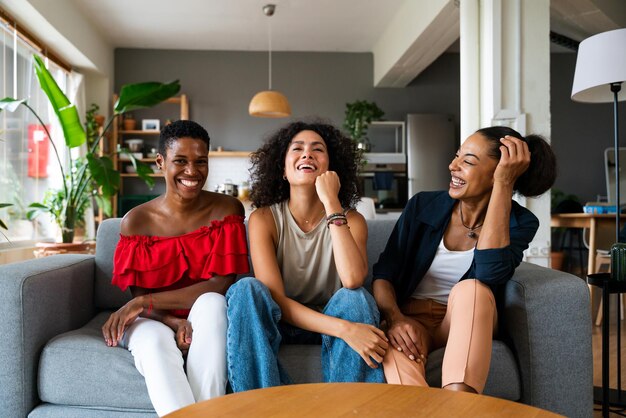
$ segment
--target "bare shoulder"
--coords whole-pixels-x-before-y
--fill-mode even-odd
[[[277,235],[276,226],[272,212],[269,207],[261,207],[252,212],[251,216],[250,214],[249,227],[250,231],[254,230],[256,232],[265,233],[263,234],[269,233],[275,242]]]
[[[271,209],[268,207],[262,207],[253,211],[250,216],[250,223],[263,224],[270,225],[274,225],[274,218]]]
[[[126,213],[121,222],[120,231],[123,235],[152,235],[152,226],[154,222],[154,218],[155,208],[160,197],[159,197],[150,201],[137,206]]]
[[[245,216],[245,211],[243,205],[239,200],[234,197],[225,194],[207,191],[203,192],[204,199],[207,203],[206,207],[210,212],[210,217],[213,219],[220,220],[227,216],[232,215]]]
[[[364,216],[355,209],[350,209],[346,214],[346,216],[347,220],[351,223],[356,223],[354,222],[364,225],[366,225],[366,221]]]

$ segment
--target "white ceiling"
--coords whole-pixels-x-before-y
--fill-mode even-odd
[[[171,0],[72,0],[79,9],[114,47],[166,49],[221,50],[268,50],[268,26],[272,25],[272,50],[289,51],[319,51],[370,52],[405,0],[179,0],[175,3]],[[261,10],[266,3],[276,4],[276,11],[273,17],[266,17]]]
[[[371,52],[375,44],[392,23],[404,2],[421,2],[425,4],[430,0],[179,0],[175,2],[171,0],[71,0],[113,47],[136,48],[213,50],[268,50],[268,25],[272,31],[272,49],[280,51],[318,51]],[[551,0],[551,22],[552,30],[578,41],[600,32],[626,26],[626,0]],[[277,5],[274,17],[266,17],[261,10],[266,3],[273,3]]]

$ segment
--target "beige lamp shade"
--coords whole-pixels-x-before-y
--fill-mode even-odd
[[[281,118],[291,116],[291,107],[286,97],[281,92],[270,90],[266,91],[262,91],[256,94],[252,99],[249,105],[249,113],[251,116],[271,118]]]

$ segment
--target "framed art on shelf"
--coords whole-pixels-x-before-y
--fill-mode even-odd
[[[156,131],[160,130],[160,120],[158,119],[143,119],[142,122],[142,130],[149,130],[153,131],[156,130]]]

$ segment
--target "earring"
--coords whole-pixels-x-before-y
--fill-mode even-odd
[[[285,180],[286,182],[287,178],[286,175],[283,175],[283,180]]]

